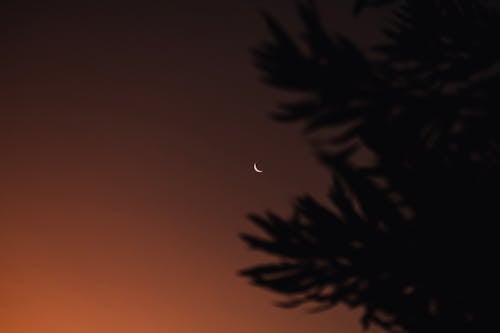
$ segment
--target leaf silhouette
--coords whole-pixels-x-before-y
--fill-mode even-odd
[[[449,0],[359,1],[354,4],[355,14],[369,7],[396,5],[391,23],[385,30],[385,40],[373,46],[377,58],[370,58],[345,36],[327,34],[313,2],[298,3],[297,9],[304,26],[304,52],[273,16],[264,13],[272,38],[253,50],[256,65],[262,73],[264,81],[274,87],[306,96],[294,102],[282,103],[272,119],[283,122],[302,122],[305,136],[327,129],[330,136],[325,145],[315,146],[319,161],[333,174],[328,207],[308,195],[297,198],[292,216],[287,218],[271,213],[250,215],[250,220],[264,231],[265,237],[242,233],[241,238],[252,248],[269,254],[277,260],[240,271],[255,284],[287,296],[276,305],[288,308],[308,304],[313,305],[312,311],[323,311],[340,303],[363,309],[361,322],[365,329],[375,324],[391,332],[484,332],[496,326],[496,312],[489,302],[498,299],[496,266],[498,249],[496,225],[500,219],[497,203],[500,196],[499,158],[500,146],[500,48],[496,32],[500,32],[500,12],[487,1]],[[355,162],[353,156],[362,151],[371,153],[375,158],[368,166]]]

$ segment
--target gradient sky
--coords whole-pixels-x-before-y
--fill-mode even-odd
[[[176,1],[98,2],[73,1],[67,5],[42,3],[3,6],[4,37],[0,113],[0,227],[0,310],[0,332],[13,333],[238,333],[361,332],[354,313],[342,308],[320,314],[305,314],[305,309],[283,310],[271,305],[281,297],[256,288],[234,274],[237,270],[262,261],[265,257],[247,249],[237,237],[239,232],[253,230],[244,215],[269,209],[288,215],[292,198],[305,192],[324,198],[330,180],[327,172],[316,162],[297,126],[276,124],[267,117],[282,95],[258,82],[259,73],[252,67],[248,49],[268,36],[257,8],[268,8],[294,31],[300,31],[292,1]],[[365,45],[375,38],[371,26],[378,18],[368,16],[353,21],[349,1],[317,1],[332,29],[347,32]],[[256,160],[265,173],[256,175],[251,168]]]

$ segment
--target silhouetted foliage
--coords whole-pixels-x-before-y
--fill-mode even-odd
[[[370,58],[345,36],[329,36],[321,23],[315,6],[310,2],[297,5],[305,29],[306,51],[299,47],[280,24],[268,13],[263,14],[274,39],[254,49],[256,64],[263,74],[266,82],[274,87],[308,96],[294,103],[284,103],[274,119],[284,122],[303,121],[306,135],[329,128],[330,135],[327,141],[314,147],[321,161],[332,172],[333,182],[329,196],[332,207],[326,207],[308,195],[297,198],[292,218],[283,218],[270,212],[264,215],[251,214],[250,219],[265,232],[266,237],[245,234],[241,236],[250,247],[274,255],[279,261],[246,269],[240,272],[256,284],[288,296],[279,306],[293,307],[306,303],[316,303],[314,310],[323,310],[341,303],[365,309],[362,321],[365,327],[376,324],[390,331],[417,332],[480,332],[495,329],[498,276],[496,272],[499,239],[496,230],[500,183],[499,173],[500,47],[498,36],[500,29],[500,13],[485,1],[445,1],[416,0],[399,2],[392,25],[385,30],[386,40],[372,48],[378,56]],[[369,166],[359,164],[351,157],[361,149],[369,150],[376,158]],[[355,5],[356,14],[366,7],[388,4],[396,1],[359,1]]]

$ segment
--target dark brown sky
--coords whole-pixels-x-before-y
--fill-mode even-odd
[[[0,132],[0,227],[0,285],[1,331],[11,333],[239,333],[360,332],[354,314],[341,309],[313,316],[302,310],[281,310],[271,304],[280,297],[250,286],[234,272],[263,258],[251,252],[237,239],[238,232],[251,229],[244,214],[269,209],[288,214],[290,201],[297,195],[307,192],[320,197],[327,193],[328,175],[316,162],[297,127],[273,123],[267,116],[280,95],[260,83],[247,49],[268,35],[256,8],[268,8],[296,31],[300,31],[291,1],[168,1],[77,4],[18,4],[3,11],[6,34],[3,38]],[[367,33],[378,17],[365,17],[353,22],[348,1],[317,1],[331,28],[349,33],[366,44],[376,35]],[[259,176],[250,169],[255,160],[265,172]]]

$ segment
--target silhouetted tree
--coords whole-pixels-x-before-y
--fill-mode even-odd
[[[484,332],[494,330],[498,297],[497,286],[498,238],[500,180],[499,173],[500,48],[498,40],[500,17],[498,10],[484,1],[448,0],[398,1],[393,22],[385,32],[385,41],[372,47],[377,55],[370,58],[343,35],[327,35],[312,2],[299,4],[298,8],[305,30],[306,51],[299,47],[278,22],[268,12],[263,15],[274,38],[254,49],[255,62],[269,85],[307,97],[293,103],[284,103],[274,119],[285,122],[303,121],[306,134],[330,128],[329,138],[313,146],[320,159],[332,172],[331,207],[326,207],[308,195],[296,199],[293,217],[283,218],[271,212],[262,215],[252,214],[249,218],[265,232],[265,236],[243,234],[242,238],[250,247],[274,255],[277,261],[243,270],[241,274],[251,279],[255,284],[288,296],[279,306],[292,307],[307,303],[316,303],[314,310],[324,310],[340,303],[364,309],[362,321],[365,327],[376,324],[390,331],[427,333],[432,332]],[[352,156],[362,150],[369,151],[375,158],[370,164],[360,164]],[[397,1],[366,1],[358,0],[354,11]]]

